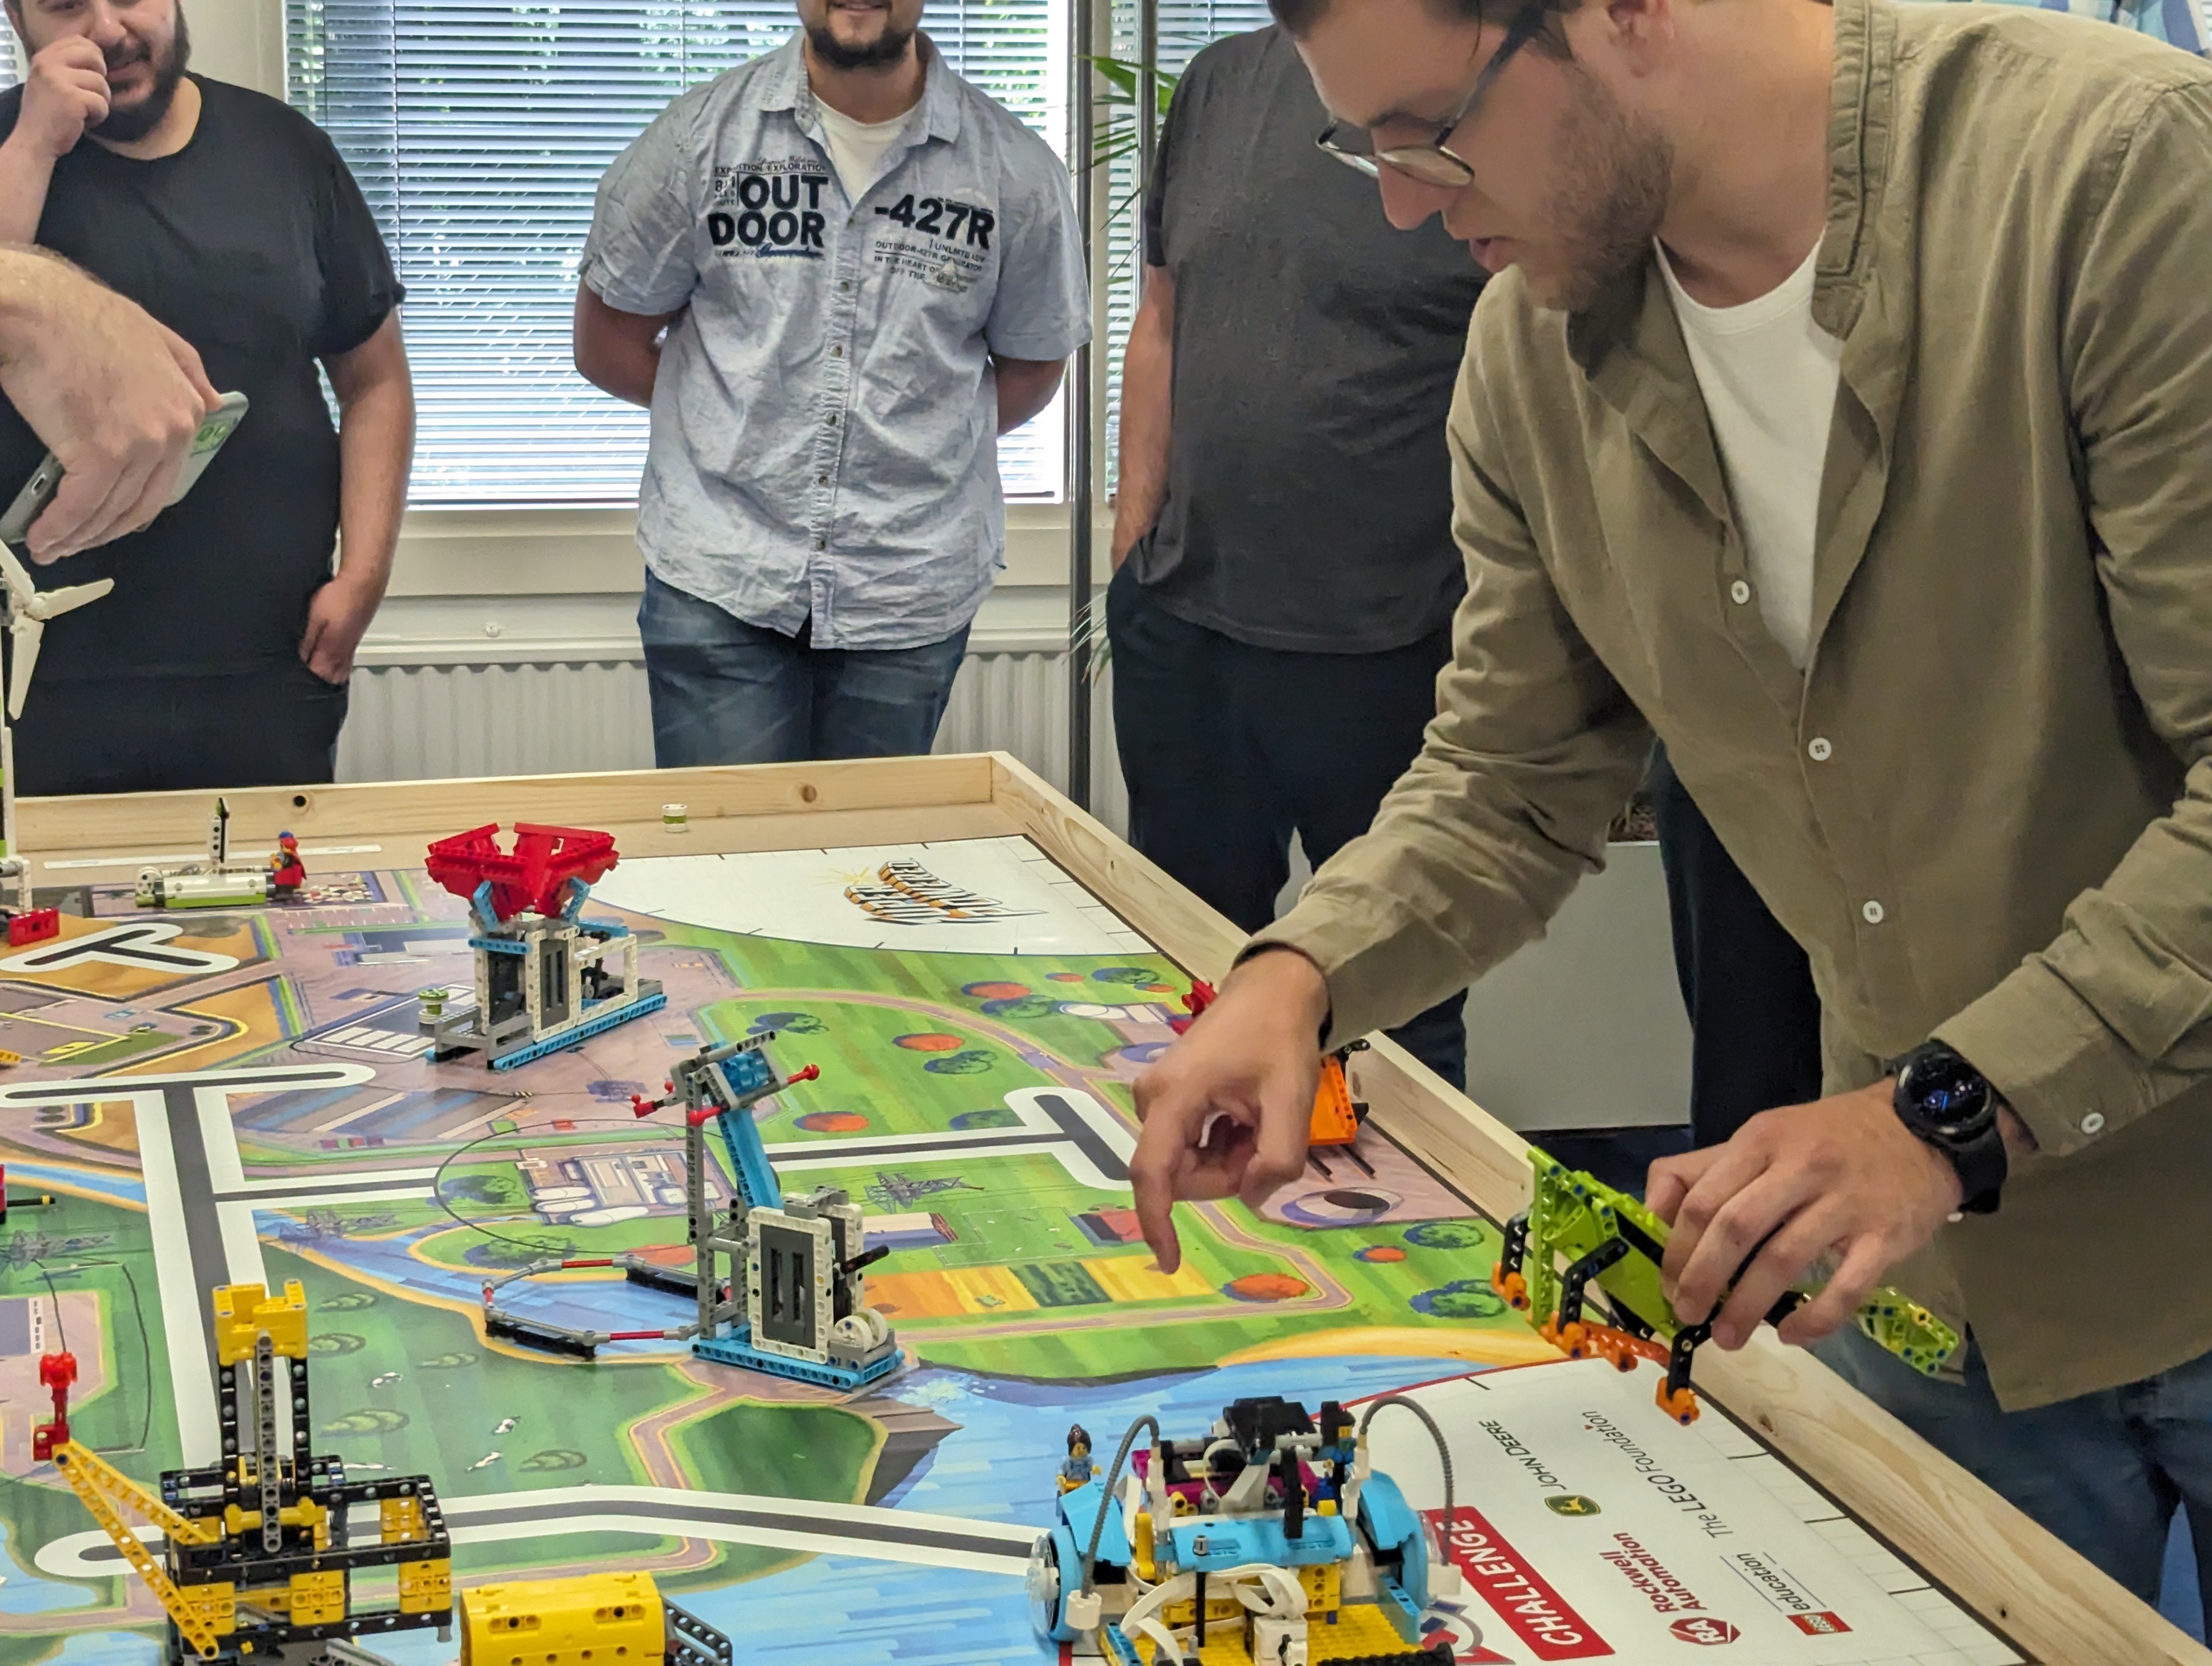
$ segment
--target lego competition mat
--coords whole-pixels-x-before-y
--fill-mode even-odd
[[[416,994],[471,980],[465,904],[425,879],[415,850],[309,847],[307,885],[271,906],[162,915],[134,906],[129,864],[42,868],[40,901],[63,903],[62,936],[0,958],[0,1122],[9,1190],[54,1195],[0,1225],[0,1665],[149,1666],[161,1657],[161,1611],[30,1441],[47,1408],[38,1360],[64,1347],[79,1359],[76,1438],[141,1482],[217,1451],[206,1292],[225,1283],[301,1284],[308,1298],[314,1444],[358,1477],[427,1474],[442,1498],[458,1581],[641,1569],[753,1661],[975,1666],[1048,1662],[1024,1585],[1034,1541],[1053,1525],[1070,1425],[1090,1430],[1102,1463],[1137,1416],[1189,1438],[1243,1396],[1349,1402],[1409,1387],[1440,1422],[1455,1463],[1449,1514],[1431,1438],[1410,1415],[1376,1418],[1376,1462],[1437,1524],[1466,1583],[1421,1622],[1468,1662],[1619,1660],[1993,1666],[2024,1658],[1715,1408],[1684,1429],[1653,1406],[1654,1370],[1560,1360],[1489,1288],[1499,1228],[1370,1126],[1255,1213],[1231,1202],[1186,1211],[1182,1268],[1158,1271],[1129,1210],[1133,1077],[1172,1037],[1188,977],[1023,838],[623,861],[595,886],[588,912],[629,926],[665,1008],[512,1072],[426,1060]],[[635,1254],[688,1268],[681,1119],[631,1113],[700,1044],[769,1031],[775,1073],[820,1068],[753,1113],[786,1186],[844,1188],[867,1212],[867,1298],[896,1327],[902,1368],[852,1395],[708,1363],[664,1341],[612,1342],[592,1362],[532,1351],[486,1334],[482,1286],[540,1260]],[[602,1270],[504,1284],[501,1304],[556,1324],[612,1332],[678,1327],[691,1304]],[[454,1656],[419,1632],[378,1644],[406,1666]]]

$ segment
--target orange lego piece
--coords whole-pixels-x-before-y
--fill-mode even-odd
[[[1358,1110],[1352,1099],[1343,1063],[1337,1055],[1324,1056],[1311,1118],[1309,1145],[1318,1146],[1340,1146],[1352,1144],[1359,1128]]]

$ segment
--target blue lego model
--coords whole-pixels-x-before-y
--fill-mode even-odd
[[[484,1322],[489,1334],[531,1347],[592,1359],[610,1341],[689,1342],[698,1357],[848,1392],[886,1377],[902,1363],[895,1335],[882,1314],[865,1303],[863,1272],[889,1250],[864,1249],[863,1213],[842,1189],[822,1188],[799,1197],[783,1194],[752,1117],[754,1104],[794,1084],[819,1077],[813,1064],[780,1079],[767,1060],[772,1031],[701,1049],[676,1066],[659,1100],[632,1096],[634,1113],[641,1117],[673,1104],[684,1109],[686,1190],[693,1268],[669,1268],[640,1254],[542,1261],[484,1282]],[[586,1330],[500,1307],[497,1292],[509,1285],[554,1271],[618,1268],[629,1281],[696,1301],[696,1320],[680,1327],[630,1331]],[[733,1194],[728,1210],[717,1212],[708,1196],[707,1129],[711,1124],[725,1147]],[[742,1286],[733,1275],[739,1256],[746,1267]]]
[[[519,824],[514,852],[500,851],[495,824],[432,843],[425,857],[430,877],[467,903],[476,977],[469,990],[434,988],[420,992],[419,1030],[432,1062],[442,1062],[476,1050],[494,1070],[509,1071],[665,1006],[661,983],[640,975],[640,946],[629,927],[619,921],[582,918],[591,884],[617,863],[611,836],[605,833]]]
[[[1435,1552],[1422,1520],[1392,1480],[1370,1468],[1365,1424],[1382,1406],[1399,1405],[1419,1415],[1437,1442],[1448,1513],[1452,1507],[1449,1451],[1432,1419],[1412,1400],[1388,1395],[1370,1402],[1358,1422],[1339,1403],[1323,1402],[1317,1417],[1280,1398],[1239,1400],[1225,1408],[1208,1435],[1196,1441],[1164,1439],[1154,1418],[1138,1419],[1103,1474],[1061,1490],[1055,1524],[1036,1542],[1027,1580],[1034,1626],[1048,1643],[1085,1643],[1116,1666],[1443,1666],[1452,1658],[1448,1640],[1423,1641],[1419,1621],[1433,1597],[1457,1595],[1458,1570]]]
[[[687,1130],[687,1180],[696,1269],[688,1280],[697,1300],[697,1319],[688,1336],[698,1357],[848,1391],[878,1382],[897,1368],[902,1355],[884,1316],[866,1304],[863,1273],[888,1250],[866,1250],[862,1209],[842,1189],[819,1188],[801,1196],[783,1194],[750,1112],[753,1104],[794,1082],[819,1074],[811,1064],[787,1080],[777,1079],[763,1051],[770,1032],[702,1049],[677,1065],[661,1100],[632,1102],[640,1116],[671,1104],[684,1108]],[[733,1183],[730,1208],[719,1215],[706,1199],[702,1130],[711,1123],[724,1147]],[[745,1274],[741,1294],[720,1269],[726,1256],[733,1269],[742,1256]],[[649,1283],[666,1280],[634,1268],[629,1275]]]

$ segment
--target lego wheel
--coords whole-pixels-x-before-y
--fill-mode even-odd
[[[1025,1587],[1030,1603],[1033,1627],[1040,1637],[1050,1639],[1060,1623],[1061,1583],[1052,1535],[1039,1535],[1033,1546],[1025,1578]]]
[[[1075,1642],[1079,1632],[1067,1616],[1071,1598],[1081,1595],[1080,1555],[1073,1530],[1064,1520],[1049,1533],[1040,1535],[1034,1544],[1024,1582],[1033,1624],[1039,1637],[1054,1644]]]

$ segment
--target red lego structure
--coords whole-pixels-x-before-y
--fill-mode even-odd
[[[7,921],[7,940],[11,946],[21,946],[57,937],[59,933],[59,909],[49,907],[24,909],[9,913]]]
[[[1190,992],[1182,999],[1188,1016],[1169,1018],[1170,1027],[1177,1034],[1187,1032],[1197,1018],[1215,999],[1216,992],[1212,985],[1202,980],[1194,980]]]
[[[40,1364],[40,1383],[52,1393],[53,1414],[52,1422],[34,1426],[33,1456],[37,1462],[50,1462],[55,1448],[67,1444],[71,1437],[68,1417],[68,1392],[78,1377],[78,1365],[72,1353],[64,1352],[42,1356]]]
[[[526,911],[550,917],[560,914],[571,878],[588,886],[617,864],[613,836],[605,832],[517,823],[513,851],[501,850],[496,822],[429,844],[426,866],[430,877],[454,894],[473,901],[481,885],[490,884],[492,914],[502,923]]]

